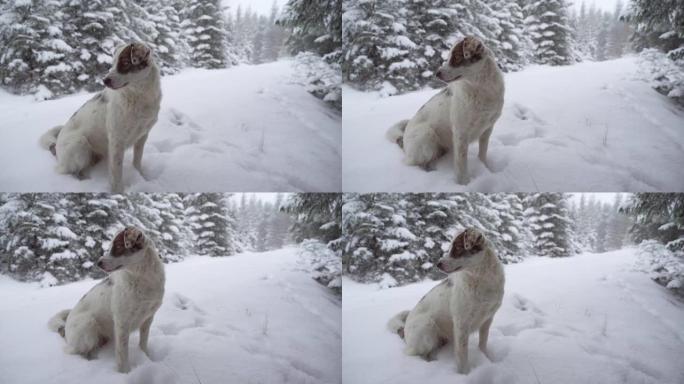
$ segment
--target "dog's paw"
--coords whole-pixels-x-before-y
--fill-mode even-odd
[[[130,365],[126,364],[126,365],[117,367],[117,371],[120,373],[125,374],[129,373],[131,369],[130,370]]]
[[[470,180],[470,177],[466,175],[464,176],[457,176],[456,181],[458,184],[462,185],[466,186],[465,185],[469,184]]]

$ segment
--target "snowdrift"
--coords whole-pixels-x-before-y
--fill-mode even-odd
[[[651,89],[647,76],[639,74],[637,57],[627,57],[603,62],[589,62],[563,67],[533,66],[519,72],[505,74],[506,92],[503,115],[496,124],[490,141],[489,152],[490,171],[477,158],[477,143],[470,146],[468,164],[471,181],[466,187],[456,185],[451,154],[440,160],[432,173],[403,164],[401,148],[384,138],[385,131],[399,120],[410,118],[437,90],[427,90],[381,99],[378,93],[364,93],[345,87],[343,91],[343,190],[353,192],[375,192],[380,191],[411,192],[476,191],[487,192],[582,191],[587,192],[634,191],[684,191],[681,170],[684,166],[684,112],[666,97]]]
[[[341,150],[341,116],[337,111],[307,92],[306,86],[298,80],[291,59],[267,64],[251,66],[246,65],[220,70],[188,69],[177,75],[162,78],[162,106],[157,124],[150,133],[143,158],[144,178],[132,168],[132,150],[127,151],[123,176],[126,192],[172,191],[177,192],[242,192],[279,191],[334,192],[340,190]],[[37,142],[40,135],[51,127],[63,124],[92,94],[81,94],[50,101],[37,102],[30,96],[15,96],[0,90],[0,163],[14,165],[4,167],[0,173],[0,189],[6,192],[57,191],[80,192],[109,192],[107,170],[103,161],[94,168],[88,180],[80,181],[73,176],[57,174],[54,170],[55,161],[50,152],[41,149]]]
[[[180,263],[166,266],[167,281],[164,303],[156,315],[151,330],[149,344],[151,360],[138,347],[138,332],[133,334],[130,341],[130,358],[132,370],[127,376],[116,372],[113,346],[110,342],[100,351],[97,359],[88,361],[79,356],[65,354],[62,350],[64,342],[59,335],[48,330],[46,324],[50,316],[62,309],[73,307],[83,294],[97,282],[91,280],[50,288],[38,288],[38,284],[19,283],[0,275],[0,288],[5,299],[0,307],[0,339],[8,350],[0,355],[0,376],[5,383],[123,383],[140,384],[223,383],[228,381],[236,383],[339,383],[341,379],[340,300],[330,290],[315,282],[305,269],[297,247],[264,253],[249,253],[223,258],[191,257]]]
[[[387,330],[385,323],[399,311],[412,308],[437,282],[429,281],[396,288],[378,290],[377,285],[364,285],[345,278],[343,282],[343,381],[351,383],[499,383],[504,384],[521,383],[680,383],[684,381],[684,372],[681,367],[681,357],[684,352],[684,305],[670,293],[650,280],[647,274],[633,270],[638,256],[633,248],[601,254],[587,254],[566,258],[537,258],[506,266],[506,291],[502,307],[495,317],[489,336],[489,349],[494,361],[490,361],[477,349],[477,334],[471,336],[469,346],[470,375],[465,376],[456,374],[452,344],[448,344],[438,353],[435,361],[429,362],[403,353],[404,341]]]

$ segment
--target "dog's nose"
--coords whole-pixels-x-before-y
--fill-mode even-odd
[[[103,268],[103,264],[102,260],[98,260],[96,264],[98,266],[96,267]]]
[[[436,266],[437,266],[438,269],[443,269],[443,265],[441,261],[439,261]]]
[[[442,71],[440,70],[439,69],[436,73],[436,77],[440,79],[442,78]]]
[[[108,87],[111,87],[112,83],[112,82],[111,78],[107,77],[106,76],[103,80],[104,85]]]

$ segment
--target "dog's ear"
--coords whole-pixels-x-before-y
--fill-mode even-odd
[[[134,227],[129,227],[124,230],[124,244],[125,248],[130,249],[141,249],[144,244],[144,236],[142,232],[138,229]]]
[[[130,53],[131,63],[136,66],[142,63],[146,63],[149,57],[151,51],[149,47],[144,44],[140,43],[132,43]]]
[[[463,57],[467,60],[473,59],[477,59],[481,58],[484,53],[484,45],[480,40],[473,36],[466,36],[463,41]]]
[[[481,246],[484,241],[483,235],[477,230],[468,228],[464,232],[464,247],[467,251],[477,247]]]

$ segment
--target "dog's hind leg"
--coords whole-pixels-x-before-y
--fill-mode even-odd
[[[491,134],[493,130],[493,125],[484,132],[482,134],[479,139],[479,151],[478,156],[481,162],[489,169],[490,168],[487,161],[487,157],[488,145]]]
[[[149,135],[145,134],[135,143],[134,148],[134,153],[133,164],[135,168],[136,168],[143,178],[145,177],[143,173],[141,164],[143,155],[144,146]]]
[[[83,175],[86,170],[91,166],[92,150],[85,136],[79,135],[66,138],[58,142],[56,147],[57,159],[57,164],[56,169],[58,173],[67,174],[73,174],[78,177]]]
[[[439,143],[439,138],[432,128],[427,125],[414,126],[407,130],[403,138],[403,142],[405,155],[405,163],[408,165],[417,165],[429,172],[434,162],[446,153]]]
[[[101,336],[98,329],[98,325],[95,318],[90,315],[70,315],[67,323],[65,327],[65,340],[66,342],[65,351],[72,354],[79,354],[90,360],[101,344]]]
[[[431,361],[433,357],[433,352],[439,349],[442,343],[437,326],[429,316],[423,315],[415,315],[410,321],[406,323],[404,330],[405,342],[406,342],[405,353],[409,355],[415,355],[420,356],[427,361]]]

